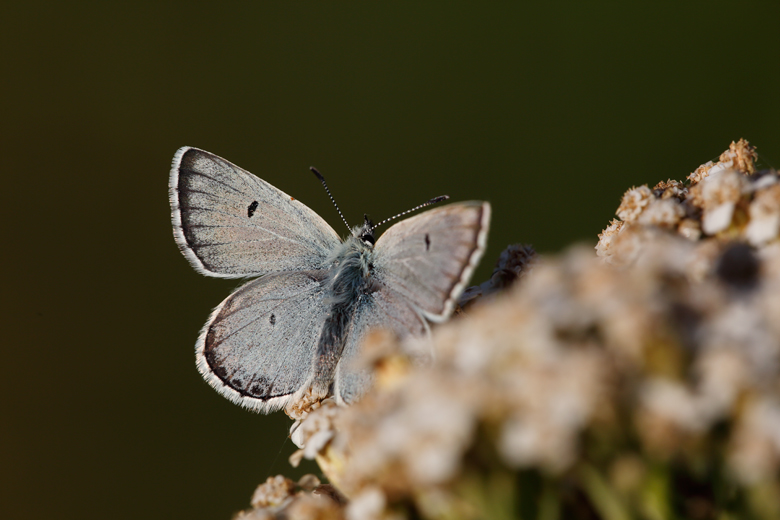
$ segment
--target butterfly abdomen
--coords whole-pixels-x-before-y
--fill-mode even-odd
[[[332,258],[335,265],[325,282],[326,286],[326,300],[330,305],[330,311],[323,326],[315,356],[315,372],[313,386],[324,393],[329,389],[339,360],[342,354],[351,322],[357,306],[370,293],[375,282],[372,276],[374,248],[353,237],[349,237],[342,245]]]

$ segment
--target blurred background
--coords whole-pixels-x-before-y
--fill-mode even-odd
[[[322,170],[348,221],[358,223],[365,211],[378,220],[445,193],[455,200],[482,199],[494,204],[489,248],[474,281],[485,280],[499,252],[509,243],[531,243],[542,253],[554,253],[577,241],[595,245],[628,186],[682,178],[742,136],[757,146],[765,166],[780,166],[779,3],[710,2],[666,7],[439,3],[348,4],[70,3],[11,3],[0,5],[0,154],[4,183],[0,216],[3,238],[2,345],[4,373],[0,381],[0,519],[197,518],[227,519],[247,505],[254,488],[271,474],[317,472],[313,464],[293,471],[286,461],[294,446],[285,440],[290,421],[284,414],[256,415],[231,404],[202,381],[194,366],[194,342],[210,311],[239,283],[199,276],[178,252],[172,236],[167,195],[168,174],[174,151],[183,144],[203,148],[238,164],[309,205],[342,233],[346,231],[309,166]]]

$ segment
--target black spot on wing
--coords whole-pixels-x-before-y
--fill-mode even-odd
[[[270,397],[273,392],[273,383],[267,378],[263,376],[255,376],[245,392],[242,392],[243,395],[247,395],[255,398],[266,399]]]
[[[248,206],[247,213],[249,218],[251,218],[254,214],[258,206],[258,201],[254,201]]]
[[[269,321],[271,325],[275,325],[276,321],[275,315],[273,314],[271,314],[269,320]]]
[[[428,232],[427,234],[426,232],[425,237],[426,250],[427,252],[430,248],[430,240]]]

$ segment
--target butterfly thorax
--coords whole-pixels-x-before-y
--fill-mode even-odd
[[[378,283],[374,276],[374,257],[373,236],[365,233],[368,228],[364,227],[355,229],[351,235],[336,249],[327,262],[331,266],[329,276],[324,280],[326,291],[326,301],[331,305],[319,340],[317,352],[317,370],[313,383],[314,389],[323,393],[328,391],[338,362],[341,356],[355,311],[361,301],[375,291]],[[369,242],[365,236],[371,237]]]

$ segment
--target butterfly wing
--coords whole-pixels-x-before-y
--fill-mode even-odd
[[[281,408],[308,388],[308,382],[312,377],[314,355],[328,310],[323,283],[326,273],[322,270],[272,273],[243,285],[216,308],[201,332],[196,347],[197,366],[202,375],[216,390],[236,404],[265,413]]]
[[[490,218],[491,208],[489,203],[473,201],[453,204],[430,210],[397,223],[380,236],[375,246],[376,256],[374,263],[376,278],[400,294],[404,299],[414,304],[430,321],[439,322],[447,318],[454,308],[456,300],[466,285],[485,249]]]
[[[180,249],[195,269],[205,275],[228,278],[255,276],[276,271],[318,269],[322,267],[329,253],[341,243],[338,235],[320,216],[300,202],[243,169],[213,154],[190,147],[183,147],[176,152],[170,175],[169,191],[175,239]]]
[[[380,237],[375,246],[374,270],[375,282],[372,292],[360,296],[347,336],[344,349],[336,371],[334,392],[339,402],[350,403],[359,398],[371,384],[371,371],[366,367],[360,368],[356,363],[362,343],[370,330],[377,328],[390,330],[400,337],[425,335],[429,331],[425,318],[434,321],[442,321],[452,312],[457,298],[467,283],[485,248],[490,216],[490,204],[481,202],[465,202],[430,210],[396,224]]]
[[[339,402],[349,404],[360,398],[371,385],[372,374],[368,367],[359,367],[356,363],[360,349],[369,331],[380,328],[391,331],[401,338],[408,335],[421,336],[428,334],[427,323],[417,310],[401,295],[385,286],[380,285],[377,291],[361,296],[352,319],[343,351],[334,378],[334,394]]]

